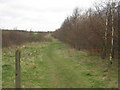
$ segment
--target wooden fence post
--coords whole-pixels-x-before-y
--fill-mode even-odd
[[[16,51],[15,60],[15,70],[16,68],[15,75],[15,86],[16,88],[20,88],[20,51],[18,50]]]

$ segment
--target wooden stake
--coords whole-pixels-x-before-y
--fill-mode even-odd
[[[15,86],[16,88],[20,88],[20,51],[18,49],[16,52],[15,58],[16,56],[15,61],[16,64],[15,65],[16,70],[15,75],[16,80],[15,81]]]

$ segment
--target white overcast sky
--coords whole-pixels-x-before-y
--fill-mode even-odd
[[[71,15],[74,9],[74,8],[78,7],[84,9],[88,8],[92,6],[95,0],[0,0],[0,28],[12,29],[14,28],[28,30],[33,29],[31,30],[38,31],[53,31],[61,26],[62,23],[67,16]]]

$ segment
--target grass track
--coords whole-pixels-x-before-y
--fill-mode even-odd
[[[59,41],[52,38],[53,42],[35,43],[28,44],[15,48],[7,48],[3,49],[3,66],[2,64],[3,70],[3,79],[2,84],[3,82],[3,88],[13,88],[15,85],[15,78],[14,74],[15,74],[14,70],[15,70],[14,66],[15,64],[14,60],[15,58],[14,53],[17,48],[19,48],[20,49],[22,53],[21,57],[21,87],[30,88],[98,88],[117,87],[117,70],[115,66],[114,65],[111,69],[111,71],[109,76],[111,80],[104,80],[106,71],[105,73],[104,71],[106,67],[107,68],[106,64],[103,64],[103,62],[100,58],[96,56],[92,56],[88,55],[85,51],[77,51],[73,49]]]

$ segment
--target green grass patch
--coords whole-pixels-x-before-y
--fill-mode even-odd
[[[2,81],[3,83],[3,88],[14,88],[15,86],[15,52],[18,48],[21,52],[21,87],[26,88],[74,88],[108,88],[117,87],[118,81],[117,83],[118,76],[117,72],[117,68],[115,65],[110,68],[110,71],[109,76],[111,80],[103,79],[106,78],[106,72],[104,72],[104,69],[107,68],[106,62],[109,60],[102,60],[97,56],[92,56],[88,55],[85,51],[76,51],[75,49],[71,48],[68,46],[48,35],[48,36],[45,37],[51,39],[52,42],[30,43],[19,47],[9,48],[4,48],[3,51],[3,63],[2,67],[3,69],[2,73],[3,77]]]

